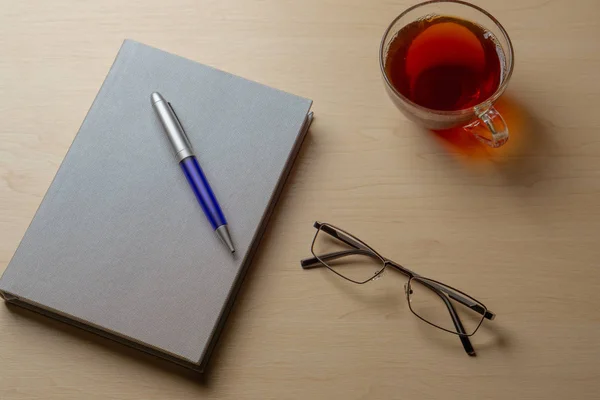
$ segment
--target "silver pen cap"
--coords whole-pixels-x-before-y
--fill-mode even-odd
[[[158,92],[154,92],[151,96],[152,105],[158,116],[170,142],[174,150],[178,162],[179,162],[186,158],[194,155],[192,146],[171,105]]]

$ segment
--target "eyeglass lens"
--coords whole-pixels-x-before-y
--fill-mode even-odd
[[[474,311],[473,309],[463,304],[452,299],[451,293],[479,306],[485,311],[484,305],[469,297],[459,293],[452,288],[438,282],[423,278],[414,278],[410,280],[408,298],[410,307],[413,312],[422,319],[429,323],[447,331],[469,335],[473,334],[477,330],[483,319],[483,315]],[[458,328],[451,316],[447,303],[451,303],[462,324],[465,332],[458,332]]]
[[[330,269],[339,275],[349,280],[361,283],[372,279],[383,269],[383,261],[374,252],[364,249],[357,249],[327,233],[319,229],[314,240],[312,250],[314,255],[324,264]],[[361,240],[350,237],[359,242]]]

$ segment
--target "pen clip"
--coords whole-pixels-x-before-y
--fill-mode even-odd
[[[182,133],[185,137],[185,139],[191,147],[191,142],[190,142],[186,132],[181,123],[179,118],[170,102],[167,102],[168,105],[170,109],[175,117],[175,119],[177,122]]]

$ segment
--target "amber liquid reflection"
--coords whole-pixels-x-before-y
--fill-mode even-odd
[[[524,109],[515,101],[505,95],[500,98],[495,106],[504,118],[510,133],[510,138],[506,144],[498,148],[492,148],[482,143],[470,133],[466,131],[461,127],[440,131],[433,132],[434,136],[449,152],[458,156],[463,160],[469,162],[484,163],[491,160],[496,161],[522,155],[529,146],[532,138],[531,125],[529,118]]]

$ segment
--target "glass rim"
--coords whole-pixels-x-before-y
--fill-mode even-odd
[[[344,279],[357,284],[363,284],[368,282],[379,276],[384,271],[387,266],[386,261],[379,253],[366,243],[354,235],[342,229],[328,223],[321,223],[321,225],[316,232],[311,245],[311,252],[315,258],[329,270]],[[315,244],[319,235],[323,230],[323,226],[326,226],[342,233],[350,237],[366,247],[366,249],[372,253],[381,263],[381,268],[374,275],[363,281],[354,280],[338,272],[319,256],[316,253],[314,249]],[[333,238],[338,240],[343,243],[341,239],[337,238]],[[324,234],[329,235],[325,231]]]
[[[393,20],[386,29],[381,40],[379,54],[379,62],[382,75],[385,82],[389,89],[399,98],[413,107],[425,112],[434,113],[439,115],[454,116],[462,116],[467,115],[480,108],[487,108],[496,101],[504,92],[512,75],[514,67],[514,52],[511,40],[506,31],[499,21],[491,14],[479,6],[460,0],[429,0],[412,6],[406,9]],[[438,3],[452,3],[465,6],[470,7],[483,14],[491,20],[498,27],[507,43],[508,51],[507,58],[508,70],[503,81],[492,95],[483,101],[474,106],[468,108],[452,111],[438,110],[425,107],[418,104],[412,101],[398,91],[390,81],[385,71],[384,50],[385,52],[385,42],[393,26],[403,17],[410,12],[421,7]]]
[[[428,278],[420,276],[414,276],[409,279],[407,284],[408,288],[412,290],[411,285],[414,281],[420,282],[425,281],[425,282],[429,281],[442,286],[446,287],[472,300],[479,305],[483,307],[484,311],[479,322],[472,332],[470,333],[461,334],[455,330],[450,330],[442,327],[426,319],[413,310],[410,300],[410,291],[407,292],[407,298],[410,311],[416,316],[423,321],[437,328],[450,333],[460,336],[470,337],[474,335],[482,325],[485,318],[485,314],[488,310],[486,306],[482,303],[471,296],[453,287],[438,281]]]

